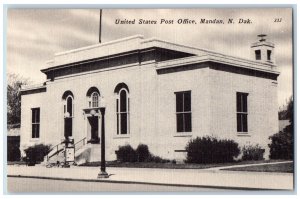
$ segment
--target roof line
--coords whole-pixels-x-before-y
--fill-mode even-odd
[[[103,43],[97,44],[92,45],[79,48],[70,50],[57,53],[54,54],[54,56],[58,56],[67,54],[76,52],[84,50],[93,49],[93,48],[105,46],[121,42],[134,39],[138,38],[143,39],[144,37],[143,35],[137,34],[139,35],[134,35],[132,36],[119,39]]]
[[[139,50],[150,50],[156,47],[153,47],[151,48],[137,49],[135,50],[123,52],[118,54],[114,54],[106,56],[96,58],[92,59],[84,60],[76,62],[64,64],[62,65],[53,66],[48,68],[41,69],[40,71],[44,73],[48,71],[59,69],[67,67],[69,67],[84,64],[90,63],[94,62],[108,59],[113,58],[119,57],[122,56],[130,55],[136,53],[138,53]],[[50,63],[54,61],[52,60],[47,61]]]
[[[138,45],[135,50],[141,50],[147,48],[147,44],[150,43],[150,46],[155,47],[161,47],[167,49],[176,50],[176,47],[182,47],[181,51],[190,53],[195,54],[199,56],[201,56],[204,54],[212,56],[217,56],[225,58],[230,58],[240,62],[247,62],[254,63],[254,64],[266,67],[270,67],[277,66],[273,63],[264,63],[255,61],[255,60],[238,57],[209,50],[181,44],[174,43],[169,41],[162,40],[154,37],[148,39],[144,39],[143,35],[136,35],[124,38],[100,44],[96,44],[94,45],[76,49],[63,52],[59,53],[56,53],[54,56],[66,55],[69,54],[82,51],[105,46],[115,44],[117,43],[135,39],[141,39],[137,41]],[[57,65],[41,69],[42,72],[52,70],[60,66],[61,65]],[[129,49],[124,49],[123,52],[118,53],[120,54],[127,53]],[[49,64],[54,63],[55,65],[55,60],[51,60],[47,62]],[[107,56],[101,56],[92,59],[100,59],[105,57]],[[85,61],[89,61],[89,59],[84,59],[79,62]],[[62,64],[65,65],[74,64],[74,62],[66,64]],[[112,55],[107,55],[109,56],[113,56],[118,54],[110,54]],[[163,44],[167,44],[164,47]]]
[[[250,63],[245,62],[242,64],[237,64],[233,62],[236,60],[229,59],[226,57],[224,57],[220,58],[225,60],[219,60],[212,56],[208,54],[207,55],[199,56],[195,56],[177,59],[175,60],[170,60],[158,63],[156,67],[157,70],[165,69],[170,68],[178,67],[183,65],[187,65],[199,63],[208,62],[214,62],[226,64],[237,67],[245,68],[249,69],[254,70],[271,73],[279,75],[281,73],[280,72],[266,68],[264,68],[249,66]],[[173,63],[176,62],[178,63]],[[259,64],[261,63],[256,63]]]
[[[276,66],[275,64],[269,63],[262,63],[255,60],[239,57],[217,52],[210,50],[196,47],[192,46],[189,46],[181,44],[173,43],[169,41],[158,39],[154,37],[152,38],[146,39],[140,43],[146,43],[154,41],[162,42],[173,45],[187,48],[201,51],[207,53],[208,53],[216,55],[220,55],[237,59],[246,61],[258,63],[264,65],[272,66]]]

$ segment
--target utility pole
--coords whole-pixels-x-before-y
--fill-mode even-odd
[[[100,14],[99,27],[99,43],[101,43],[101,32],[102,26],[101,28],[102,22],[102,9],[100,9]]]

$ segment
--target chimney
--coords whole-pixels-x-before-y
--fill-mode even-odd
[[[274,64],[275,63],[274,52],[274,44],[270,42],[267,42],[266,39],[267,35],[265,34],[259,34],[261,35],[257,35],[259,39],[259,41],[252,44],[251,47],[252,51],[252,55],[256,61],[258,61],[266,63],[270,63]]]

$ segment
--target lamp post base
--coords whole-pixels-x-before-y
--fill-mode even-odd
[[[99,175],[98,173],[98,178],[109,178],[109,177],[108,173],[104,171],[100,171]]]

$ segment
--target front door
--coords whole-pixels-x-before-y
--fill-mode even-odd
[[[93,143],[99,143],[99,118],[96,116],[90,116],[92,117],[88,117],[89,125],[90,123],[91,138],[90,142]]]
[[[72,118],[70,117],[66,117],[68,118],[64,118],[64,136],[67,137],[72,136]]]

